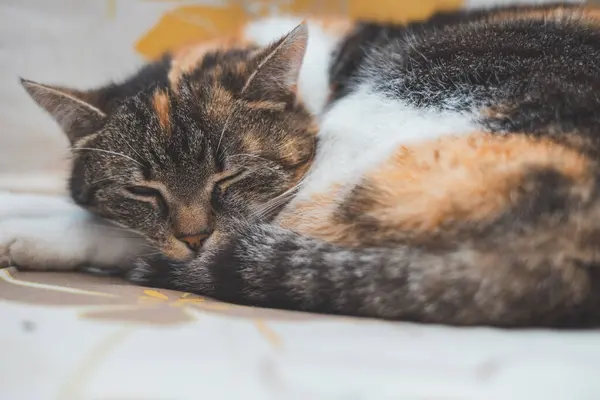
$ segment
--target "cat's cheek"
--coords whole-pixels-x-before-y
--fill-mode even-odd
[[[224,234],[223,231],[219,230],[214,232],[207,238],[203,244],[202,249],[203,252],[208,251],[218,246],[219,243],[225,239],[227,235]]]
[[[199,254],[206,262],[211,256],[225,248],[228,248],[234,240],[238,239],[240,232],[240,227],[234,223],[229,223],[213,232],[209,238],[205,241]]]

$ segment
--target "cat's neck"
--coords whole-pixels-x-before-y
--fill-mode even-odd
[[[308,45],[300,73],[298,85],[298,94],[308,108],[318,118],[323,112],[330,96],[330,68],[332,56],[340,42],[351,27],[349,22],[341,20],[308,19],[309,33]],[[254,21],[247,25],[244,32],[245,38],[262,46],[267,45],[288,32],[303,21],[300,17],[280,17],[270,17]]]

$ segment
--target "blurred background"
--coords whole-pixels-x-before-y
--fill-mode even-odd
[[[449,10],[463,7],[486,6],[516,2],[503,0],[232,0],[1,0],[0,5],[0,151],[0,185],[8,180],[25,185],[32,176],[52,187],[61,186],[67,164],[67,142],[51,119],[35,106],[19,85],[18,76],[44,83],[65,85],[81,89],[102,85],[110,80],[119,80],[132,72],[144,62],[158,56],[163,52],[194,41],[213,37],[226,33],[250,18],[271,14],[341,14],[363,19],[398,22],[423,18],[438,10]]]

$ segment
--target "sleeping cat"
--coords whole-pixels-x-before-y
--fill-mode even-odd
[[[73,165],[70,187],[72,200],[90,213],[138,234],[158,251],[154,254],[141,254],[138,238],[119,238],[136,245],[122,259],[137,258],[128,278],[138,283],[182,290],[242,304],[297,310],[460,325],[588,327],[600,323],[600,113],[600,14],[593,8],[557,5],[442,14],[424,22],[401,26],[311,20],[298,26],[294,19],[274,18],[250,23],[237,38],[188,48],[149,65],[125,82],[86,92],[22,81],[29,94],[56,119],[72,143]]]

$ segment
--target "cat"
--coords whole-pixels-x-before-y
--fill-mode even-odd
[[[237,37],[188,48],[148,65],[127,81],[87,92],[23,80],[24,87],[37,103],[55,118],[71,142],[73,158],[70,192],[75,203],[92,214],[140,235],[124,260],[135,259],[127,277],[136,283],[192,292],[239,304],[336,314],[454,325],[585,327],[600,323],[600,133],[600,30],[598,9],[580,6],[548,5],[445,13],[406,25],[309,20],[300,24],[292,18],[274,17],[248,24]],[[154,254],[139,250],[148,244],[158,250]]]

